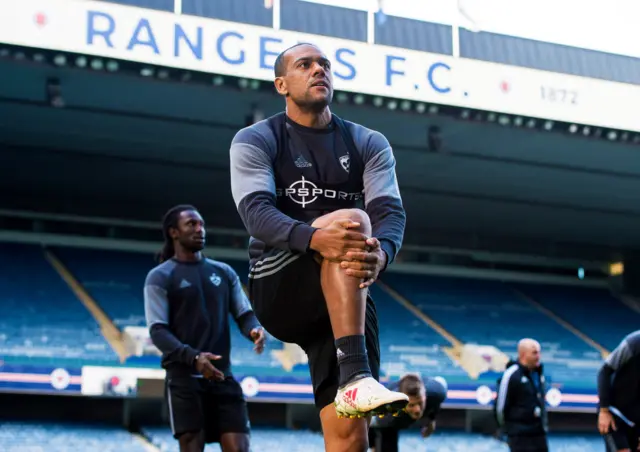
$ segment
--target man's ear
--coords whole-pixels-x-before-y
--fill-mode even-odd
[[[278,93],[283,96],[287,96],[288,95],[288,91],[286,82],[283,77],[277,77],[274,81],[274,85]]]

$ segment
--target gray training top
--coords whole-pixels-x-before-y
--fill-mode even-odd
[[[392,262],[401,246],[406,219],[395,174],[395,159],[390,145],[382,134],[357,124],[342,120],[334,115],[331,123],[327,129],[308,128],[293,122],[283,112],[241,130],[234,137],[230,150],[232,194],[239,213],[251,237],[249,252],[252,266],[261,256],[275,249],[301,253],[307,252],[311,237],[315,229],[309,226],[313,219],[364,197],[364,208],[371,220],[374,237],[378,238],[388,257],[388,263]],[[360,193],[351,193],[356,186],[362,187]]]
[[[150,270],[146,279],[144,289],[145,314],[153,343],[163,353],[162,365],[166,370],[192,375],[195,370],[193,366],[195,356],[201,352],[208,352],[223,356],[213,364],[226,374],[230,374],[230,336],[229,313],[233,316],[243,334],[248,338],[252,329],[259,326],[236,272],[227,264],[210,259],[203,259],[197,262],[183,262],[171,259]]]

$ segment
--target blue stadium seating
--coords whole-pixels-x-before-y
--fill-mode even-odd
[[[54,250],[56,254],[83,286],[92,297],[119,328],[123,329],[128,326],[146,326],[143,297],[143,285],[148,272],[157,264],[152,254],[99,250],[60,248]],[[253,344],[241,334],[236,324],[231,322],[232,360],[234,371],[246,374],[255,374],[258,368],[262,375],[282,371],[281,364],[268,353],[257,355],[253,352]],[[248,271],[246,263],[231,261],[229,263],[237,272],[242,282],[246,283]],[[269,336],[269,350],[282,348],[282,343]],[[308,369],[302,369],[303,376],[308,376]]]
[[[634,316],[638,315],[604,292],[571,288],[528,285],[509,285],[495,281],[404,275],[390,272],[384,275],[384,280],[451,333],[465,343],[494,345],[513,357],[517,341],[526,335],[538,338],[542,344],[547,374],[554,383],[571,383],[572,388],[594,389],[596,371],[601,361],[599,353],[535,307],[512,289],[517,288],[551,309],[607,347],[615,347],[627,329],[635,329]],[[27,245],[1,244],[0,261],[7,270],[0,278],[5,295],[0,301],[0,309],[10,314],[0,319],[0,353],[9,358],[16,357],[32,360],[44,357],[116,362],[116,356],[101,335],[97,324],[67,286],[46,261],[41,248]],[[119,328],[145,325],[142,287],[146,274],[155,264],[151,253],[130,253],[100,250],[62,248],[53,250]],[[400,305],[375,284],[371,293],[377,305],[381,334],[382,376],[394,378],[406,371],[419,371],[429,375],[440,374],[452,382],[468,382],[468,376],[441,349],[449,344],[413,314]],[[282,349],[283,344],[270,337],[268,352],[258,356],[253,353],[253,344],[241,335],[234,323],[232,329],[232,361],[235,374],[308,378],[307,365],[298,365],[287,373],[273,352]],[[246,284],[248,271],[246,261],[228,261]],[[607,324],[623,325],[623,328],[607,329],[591,321],[596,315]],[[144,365],[160,366],[155,358]],[[599,310],[603,300],[608,310]],[[578,303],[582,309],[571,308]]]
[[[0,421],[0,451],[16,451],[69,452],[89,451],[112,452],[146,452],[142,442],[124,429],[116,427],[86,424],[22,422],[12,422]]]
[[[371,294],[376,304],[379,321],[382,369],[383,374],[390,377],[398,377],[409,371],[431,376],[440,375],[451,380],[467,379],[467,375],[465,371],[459,368],[442,350],[442,346],[449,345],[443,338],[409,311],[392,299],[390,295],[374,284],[371,290]]]
[[[57,273],[45,259],[42,248],[37,246],[8,244],[0,243],[0,285],[3,294],[0,300],[0,355],[42,358],[59,357],[88,360],[115,360],[116,356],[101,334],[97,323]]]
[[[427,440],[422,439],[417,430],[401,431],[399,451],[432,452],[508,452],[509,449],[506,444],[491,437],[476,434],[472,434],[456,431],[438,431]],[[555,452],[599,452],[603,450],[603,443],[602,438],[595,434],[591,435],[577,434],[557,434],[551,433],[549,437],[549,450]]]
[[[80,424],[68,423],[0,421],[0,451],[30,451],[63,452],[91,451],[98,450],[102,452],[146,452],[145,446],[142,441],[122,428],[97,424]],[[411,450],[417,452],[429,451],[434,452],[508,452],[506,445],[491,437],[457,431],[439,430],[427,440],[421,438],[416,429],[401,431],[399,451]],[[321,434],[309,431],[268,428],[254,428],[251,433],[252,450],[275,452],[324,452],[324,442]],[[602,439],[596,435],[564,435],[552,433],[549,438],[550,449],[554,452],[598,452],[602,450]],[[162,452],[179,452],[178,442],[174,439],[168,426],[162,427],[142,428],[142,435]],[[205,447],[205,452],[221,451],[219,444],[212,444]]]
[[[471,434],[458,431],[438,431],[426,440],[421,437],[418,430],[410,429],[400,432],[399,451],[430,452],[509,452],[506,444],[491,437],[478,434]],[[296,431],[280,429],[270,429],[260,428],[252,430],[251,435],[252,450],[276,452],[324,452],[324,446],[321,434],[308,431]],[[551,434],[549,438],[550,450],[554,452],[600,452],[603,446],[601,437],[594,435],[563,435]],[[143,428],[143,432],[162,452],[178,452],[178,445],[168,428],[164,427]],[[221,450],[218,444],[206,446],[205,452],[217,452]]]
[[[59,258],[117,326],[122,329],[127,326],[145,326],[144,306],[142,297],[144,282],[149,270],[157,264],[152,253],[141,253],[83,249],[77,248],[54,248],[54,253]]]
[[[493,345],[512,357],[516,357],[516,347],[518,340],[524,337],[533,337],[540,341],[547,375],[555,382],[571,381],[576,386],[594,387],[595,381],[595,370],[599,364],[600,356],[598,352],[537,309],[503,283],[496,281],[441,277],[404,275],[395,273],[387,273],[383,279],[425,313],[464,343]]]
[[[91,295],[119,327],[144,325],[144,312],[142,298],[142,284],[147,273],[155,264],[151,255],[110,251],[66,248],[54,251]],[[372,295],[377,305],[380,322],[383,374],[396,377],[409,370],[423,372],[430,375],[441,374],[447,377],[465,378],[466,373],[451,362],[441,349],[441,345],[446,345],[442,338],[378,287],[373,286]],[[257,357],[252,350],[253,344],[241,335],[237,327],[232,323],[232,360],[235,371],[247,374],[283,374],[282,366],[269,352]],[[225,260],[236,272],[243,283],[247,283],[248,267],[246,261]],[[308,367],[298,365],[290,375],[308,378]],[[269,336],[269,351],[282,349],[282,343]]]
[[[257,451],[284,452],[307,452],[324,451],[324,445],[323,438],[320,434],[301,430],[269,429],[260,428],[251,430],[251,449]],[[154,445],[164,452],[179,452],[178,443],[173,437],[168,427],[151,427],[149,428],[144,428],[142,432]],[[206,445],[205,452],[220,452],[222,448],[217,444]]]
[[[538,302],[558,315],[610,351],[614,349],[627,334],[638,329],[640,324],[640,314],[632,310],[610,294],[609,290],[568,286],[555,286],[528,284],[519,284],[515,286]]]

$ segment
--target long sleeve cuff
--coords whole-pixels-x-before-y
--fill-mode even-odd
[[[251,339],[250,334],[252,330],[261,326],[253,311],[249,311],[240,316],[237,322],[240,330],[245,337]]]
[[[306,253],[309,249],[310,242],[313,234],[317,229],[305,223],[301,223],[296,226],[291,232],[289,239],[289,246],[291,250],[302,253]]]
[[[395,248],[392,242],[388,240],[384,239],[381,239],[380,242],[381,249],[385,252],[387,258],[386,260],[385,267],[381,271],[385,271],[388,266],[395,258]]]

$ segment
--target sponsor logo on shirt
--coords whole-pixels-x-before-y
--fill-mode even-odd
[[[320,188],[315,184],[302,177],[301,180],[293,182],[288,188],[276,188],[276,195],[279,197],[287,197],[304,208],[308,205],[313,203],[320,198],[353,201],[357,201],[364,198],[364,194],[360,192],[351,193],[329,189]]]

